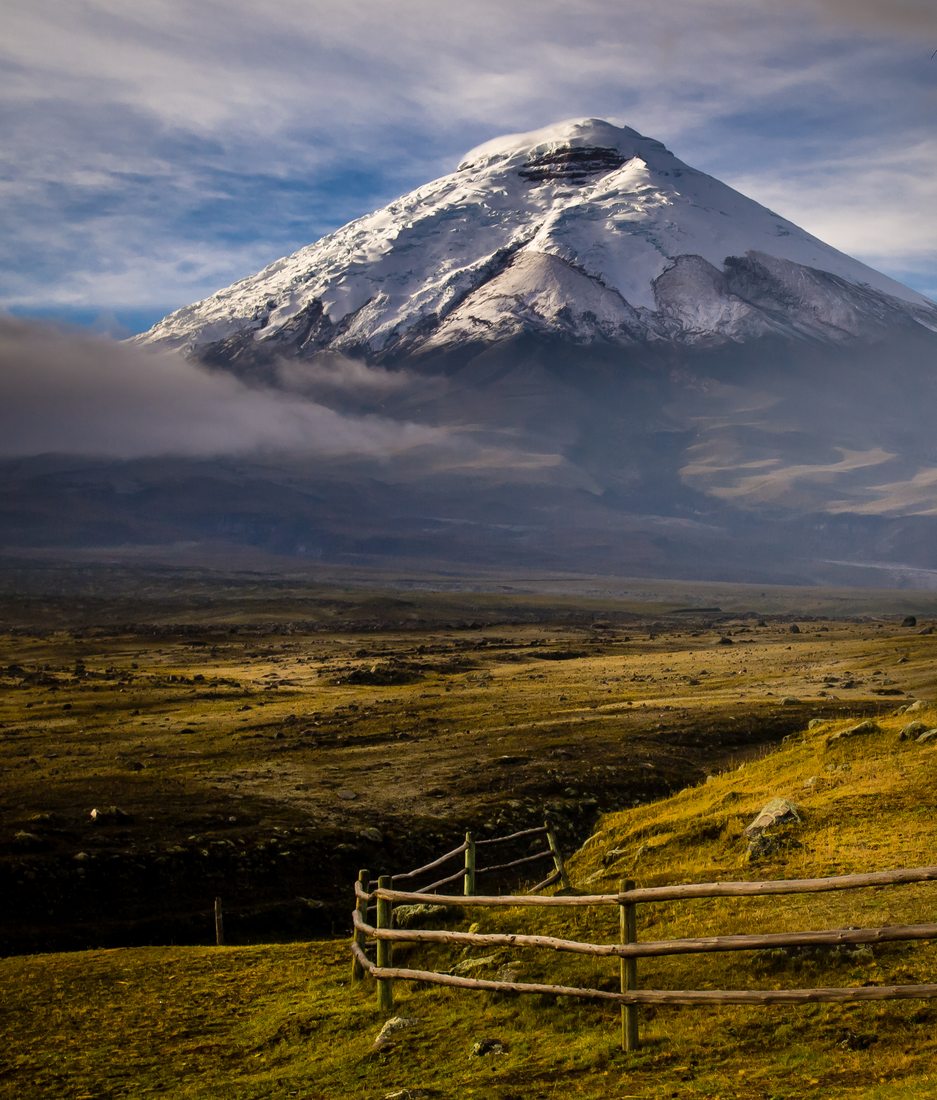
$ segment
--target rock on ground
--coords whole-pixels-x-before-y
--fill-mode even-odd
[[[401,1032],[417,1027],[419,1019],[396,1016],[386,1021],[374,1041],[372,1049],[376,1051],[384,1049],[396,1042]]]
[[[854,737],[873,734],[881,732],[881,730],[877,723],[872,720],[866,720],[829,735],[826,740],[826,745],[828,746],[838,741]]]
[[[778,797],[770,800],[746,828],[743,833],[748,840],[747,859],[751,862],[769,855],[776,845],[777,838],[769,834],[768,830],[777,826],[800,825],[802,820],[798,809],[788,799]]]

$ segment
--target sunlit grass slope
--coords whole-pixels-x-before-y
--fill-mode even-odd
[[[375,1011],[372,983],[350,984],[347,944],[334,941],[301,945],[240,948],[153,948],[0,959],[0,1008],[4,1029],[0,1094],[21,1097],[454,1097],[737,1097],[764,1100],[837,1097],[878,1100],[937,1096],[937,1005],[913,1001],[873,1005],[641,1010],[642,1049],[632,1056],[620,1052],[617,1009],[569,1002],[396,985],[397,1012],[417,1022],[381,1052],[371,1048],[382,1021]],[[937,745],[899,739],[899,730],[913,719],[937,725],[936,710],[878,719],[878,731],[830,741],[848,722],[817,724],[771,754],[661,801],[607,817],[569,866],[575,886],[588,894],[614,891],[623,876],[642,884],[734,878],[810,877],[937,863]],[[831,951],[769,952],[641,960],[640,984],[658,988],[734,988],[932,982],[937,974],[937,947],[925,942]],[[639,907],[640,939],[935,921],[937,884],[882,889],[752,900],[720,899]],[[396,952],[401,964],[443,969],[468,962],[476,975],[618,988],[618,962],[547,953],[413,948]],[[597,942],[617,939],[617,913],[613,910],[474,911],[480,930],[536,931]],[[775,796],[795,802],[803,823],[777,831],[777,844],[759,863],[748,862],[743,827]],[[499,1039],[505,1053],[472,1054],[474,1042]]]

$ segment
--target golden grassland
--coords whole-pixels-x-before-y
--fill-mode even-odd
[[[36,813],[83,814],[95,805],[128,802],[152,817],[154,831],[191,833],[186,807],[201,805],[220,816],[259,813],[276,825],[310,818],[360,826],[364,796],[371,819],[422,812],[438,820],[481,820],[495,804],[573,789],[578,802],[586,789],[626,783],[637,765],[653,764],[664,783],[686,782],[688,770],[776,734],[770,714],[796,720],[931,688],[934,639],[903,629],[894,621],[812,619],[792,636],[789,615],[757,619],[753,613],[675,616],[674,607],[594,601],[594,606],[535,597],[421,597],[405,600],[361,595],[269,603],[265,615],[310,615],[285,631],[258,616],[260,595],[193,609],[148,607],[145,625],[59,626],[0,634],[0,817],[5,828],[26,829]],[[61,614],[46,601],[29,613],[57,621]],[[480,763],[500,769],[496,778],[469,773]],[[350,789],[361,797],[353,806],[336,796]]]
[[[642,1009],[642,1049],[630,1055],[618,1049],[618,1010],[542,997],[509,997],[396,984],[397,1012],[418,1022],[384,1051],[371,1050],[379,1025],[371,981],[352,984],[346,940],[225,948],[149,948],[10,958],[0,961],[4,1064],[0,1077],[2,1095],[57,1097],[422,1097],[738,1097],[748,1100],[855,1098],[898,1100],[937,1095],[937,1005],[910,1001],[876,1005]],[[644,885],[723,878],[807,877],[935,863],[937,820],[934,810],[937,747],[898,739],[909,717],[895,713],[878,719],[881,731],[827,744],[828,735],[848,724],[840,719],[806,729],[776,750],[660,801],[606,816],[568,866],[575,887],[588,893],[613,891],[625,875]],[[640,939],[933,921],[937,886],[928,885],[752,900],[717,899],[639,907]],[[744,988],[933,981],[937,950],[932,944],[891,944],[851,951],[683,956],[639,963],[640,983],[649,988]],[[508,967],[520,979],[617,988],[617,962],[548,953],[413,948],[396,951],[401,964],[449,968],[464,956],[482,958],[476,973],[488,977]],[[474,910],[470,916],[481,930],[535,931],[598,942],[617,939],[617,913],[603,910],[523,911]],[[763,862],[747,864],[742,829],[769,797],[791,798],[804,818]],[[500,1039],[505,1053],[472,1055],[474,1041]],[[937,725],[937,709],[912,716]]]

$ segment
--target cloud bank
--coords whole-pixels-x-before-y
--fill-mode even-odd
[[[171,354],[149,352],[100,337],[0,317],[0,457],[25,456],[49,453],[128,458],[166,455],[200,457],[265,453],[273,455],[384,458],[427,447],[448,447],[448,434],[436,428],[374,416],[349,416],[299,393],[248,387],[228,374],[212,372]]]

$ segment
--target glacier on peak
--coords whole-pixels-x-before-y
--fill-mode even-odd
[[[657,140],[590,117],[495,139],[470,150],[457,168],[196,304],[178,310],[136,339],[140,343],[174,347],[215,362],[308,356],[324,349],[377,359],[441,349],[462,342],[492,342],[525,332],[549,333],[573,342],[663,340],[678,343],[742,341],[768,333],[838,342],[897,324],[919,324],[937,330],[937,306],[910,289],[842,253],[716,179],[686,165]]]
[[[643,150],[669,152],[660,142],[644,136],[630,127],[620,127],[599,118],[577,118],[563,121],[532,131],[506,135],[482,143],[465,154],[457,169],[461,170],[511,158],[529,158],[567,148],[587,148],[594,147],[612,149],[626,157],[637,155]]]

